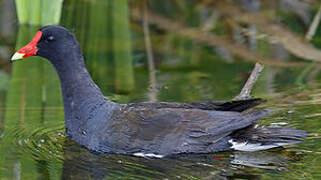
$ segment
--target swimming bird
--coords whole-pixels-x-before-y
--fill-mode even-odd
[[[84,59],[78,43],[74,35],[64,27],[48,25],[38,31],[32,41],[13,55],[12,60],[22,59],[31,56],[39,56],[49,60],[56,70],[59,76],[63,97],[66,135],[76,142],[92,151],[106,153],[111,153],[153,157],[160,157],[177,154],[188,153],[207,153],[231,150],[252,151],[263,150],[301,142],[306,135],[304,131],[283,127],[268,127],[258,126],[254,121],[268,114],[268,110],[247,111],[264,101],[258,98],[245,100],[231,101],[198,102],[192,103],[148,102],[121,104],[110,101],[104,96],[92,79],[85,66]]]

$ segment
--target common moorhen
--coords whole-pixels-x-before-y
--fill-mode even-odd
[[[268,109],[249,112],[242,112],[261,103],[262,99],[254,99],[235,101],[230,101],[186,103],[150,102],[119,104],[106,99],[90,76],[85,66],[83,56],[75,36],[66,29],[60,26],[45,26],[38,31],[32,41],[13,55],[12,60],[21,59],[30,56],[40,56],[49,60],[55,68],[60,78],[64,105],[66,133],[71,139],[93,151],[100,152],[160,157],[168,155],[187,153],[206,153],[230,150],[254,151],[267,149],[301,142],[306,135],[304,131],[281,127],[261,127],[255,124],[254,120],[258,119],[269,113]]]

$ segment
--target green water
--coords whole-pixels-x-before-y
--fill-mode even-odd
[[[12,7],[8,0],[0,0],[0,165],[0,179],[321,179],[321,79],[320,66],[289,50],[295,45],[292,40],[281,45],[271,41],[281,37],[282,31],[275,33],[263,28],[274,24],[278,24],[297,37],[303,37],[309,26],[306,19],[311,20],[319,5],[303,1],[297,11],[286,8],[281,1],[260,1],[260,6],[243,1],[243,4],[224,0],[217,4],[209,1],[149,0],[149,28],[155,67],[150,68],[146,50],[142,17],[137,12],[143,13],[144,1],[133,0],[128,4],[123,0],[116,2],[105,0],[65,0],[62,12],[61,24],[75,33],[84,52],[87,66],[94,80],[109,99],[121,103],[147,101],[151,100],[185,102],[209,100],[230,100],[239,93],[253,67],[255,61],[264,61],[266,65],[252,93],[253,96],[268,99],[267,103],[257,107],[271,109],[274,113],[258,121],[263,125],[279,124],[308,131],[309,136],[304,143],[274,150],[257,152],[226,152],[203,155],[188,155],[158,159],[152,159],[115,155],[94,154],[79,146],[65,137],[62,102],[56,75],[45,60],[38,58],[30,58],[13,64],[7,62],[15,50],[30,40],[38,27],[18,26]],[[237,11],[258,12],[271,19],[261,19],[247,25],[241,21],[237,27],[230,21],[238,18]],[[319,29],[311,42],[316,47],[321,47],[321,34]],[[247,29],[256,28],[257,35],[245,35]],[[272,24],[263,24],[272,20]]]

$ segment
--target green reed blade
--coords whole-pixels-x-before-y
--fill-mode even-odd
[[[29,24],[34,25],[39,25],[41,20],[42,4],[42,0],[32,0],[32,4],[29,4],[28,7],[28,11],[30,15],[29,20]]]
[[[110,90],[111,84],[107,83],[113,83],[113,75],[112,68],[113,70],[112,57],[112,33],[110,5],[110,1],[99,0],[94,3],[90,3],[89,16],[90,25],[88,28],[87,36],[88,38],[86,55],[87,61],[87,66],[93,78],[103,92]],[[108,78],[109,80],[105,79]]]
[[[51,64],[47,61],[43,61],[43,70],[44,70],[43,74],[44,82],[42,88],[42,95],[43,107],[44,123],[46,123],[46,125],[52,125],[48,127],[54,127],[56,126],[58,122],[63,122],[64,115],[63,108],[62,94],[61,92],[59,78],[55,70]]]
[[[63,4],[63,0],[16,0],[16,4],[17,14],[19,21],[20,24],[45,25],[54,24],[59,24],[61,16],[61,12]]]
[[[17,13],[18,19],[20,24],[24,24],[28,23],[29,19],[29,14],[28,12],[29,8],[27,8],[28,2],[27,4],[28,0],[15,0],[16,4]]]
[[[131,38],[130,34],[129,17],[128,0],[119,0],[115,1],[113,0],[112,3],[113,25],[112,23],[113,31],[113,42],[114,60],[115,64],[116,84],[116,90],[120,93],[127,93],[133,90],[134,86],[134,76],[132,60]]]
[[[61,13],[63,2],[63,0],[42,0],[42,6],[41,21],[41,25],[58,24],[59,24],[61,17]]]

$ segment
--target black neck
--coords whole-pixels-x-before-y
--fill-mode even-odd
[[[78,45],[77,45],[73,47],[70,47],[74,49],[68,49],[68,53],[63,53],[59,56],[51,57],[50,60],[56,69],[58,73],[60,79],[62,92],[63,96],[64,108],[66,121],[70,120],[79,119],[75,117],[85,115],[86,111],[92,108],[89,106],[94,106],[106,100],[105,99],[99,88],[97,86],[93,81],[85,66],[84,60]]]

